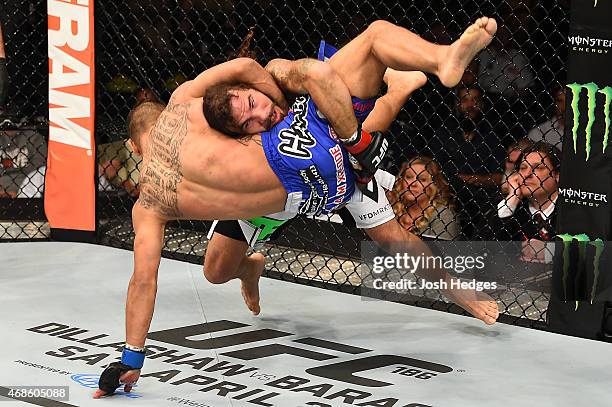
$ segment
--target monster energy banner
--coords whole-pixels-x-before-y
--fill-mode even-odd
[[[557,200],[558,220],[557,228],[559,242],[556,246],[552,297],[548,310],[548,320],[551,328],[564,333],[601,339],[605,332],[603,317],[607,303],[612,300],[610,290],[612,279],[611,240],[612,149],[609,145],[611,127],[612,76],[612,0],[578,0],[572,2],[570,32],[568,38],[568,68],[566,94],[566,111],[559,193]]]

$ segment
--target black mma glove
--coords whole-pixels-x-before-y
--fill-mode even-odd
[[[356,133],[350,140],[342,141],[348,152],[357,160],[361,168],[355,170],[358,184],[368,184],[373,177],[375,173],[380,166],[388,150],[388,143],[381,132],[372,132],[371,134],[363,130],[360,123]]]
[[[114,393],[119,386],[123,385],[120,382],[120,377],[125,373],[131,370],[136,370],[141,369],[144,363],[145,355],[144,350],[138,351],[124,347],[121,358],[121,362],[114,362],[107,366],[100,377],[99,382],[99,389],[105,392],[105,395],[110,395]]]
[[[122,385],[119,380],[121,376],[125,373],[130,370],[136,369],[120,362],[114,362],[107,366],[100,377],[98,386],[100,390],[104,391],[106,395],[110,395],[114,393],[118,387]]]

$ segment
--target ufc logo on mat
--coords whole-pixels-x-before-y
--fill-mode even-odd
[[[152,332],[148,334],[148,338],[157,341],[198,350],[222,349],[228,347],[238,347],[219,354],[242,360],[254,360],[271,357],[285,357],[289,355],[311,360],[315,366],[305,370],[309,375],[340,381],[348,384],[369,387],[384,387],[394,385],[391,383],[362,376],[358,374],[381,368],[400,365],[405,368],[417,368],[421,372],[427,372],[427,379],[453,371],[452,367],[432,362],[396,355],[382,355],[370,354],[372,350],[310,337],[294,339],[290,341],[312,348],[296,347],[286,343],[268,342],[295,335],[291,333],[270,329],[257,329],[203,339],[191,339],[198,336],[203,337],[215,332],[248,327],[249,325],[227,320],[222,320]],[[350,357],[341,357],[328,353],[329,349],[346,354]],[[268,341],[264,346],[255,342]]]

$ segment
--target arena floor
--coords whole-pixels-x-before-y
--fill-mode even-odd
[[[237,282],[214,287],[203,278],[201,266],[163,259],[161,264],[156,310],[148,341],[153,353],[147,358],[139,385],[128,395],[123,393],[101,400],[90,399],[102,368],[119,356],[118,345],[124,338],[124,307],[126,287],[131,274],[132,252],[88,244],[40,242],[0,244],[0,256],[2,260],[0,314],[3,329],[0,353],[0,406],[90,406],[111,405],[182,406],[359,406],[410,407],[515,406],[612,406],[612,373],[604,361],[612,360],[612,346],[602,343],[501,324],[486,326],[473,318],[369,299],[268,279],[261,281],[262,315],[253,318],[244,307]],[[7,397],[10,386],[69,386],[69,399],[62,402],[38,397],[22,401]]]

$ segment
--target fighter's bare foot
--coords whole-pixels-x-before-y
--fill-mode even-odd
[[[260,299],[259,292],[259,281],[265,265],[265,259],[263,255],[259,253],[254,253],[249,256],[247,266],[248,268],[243,278],[241,278],[241,292],[246,305],[254,315],[258,315],[260,312],[260,307],[259,303]]]
[[[417,71],[399,71],[389,68],[387,68],[383,77],[383,80],[387,86],[389,91],[400,91],[409,95],[416,90],[427,84],[427,77],[423,72]]]
[[[449,299],[475,317],[490,325],[495,323],[499,315],[499,309],[497,304],[487,293],[472,290],[455,289],[444,292]]]
[[[447,87],[452,87],[458,84],[466,68],[479,51],[486,47],[492,40],[497,30],[497,23],[493,18],[485,17],[481,17],[473,24],[466,29],[459,39],[449,46],[447,52],[443,55],[438,72],[438,76],[443,85]]]

